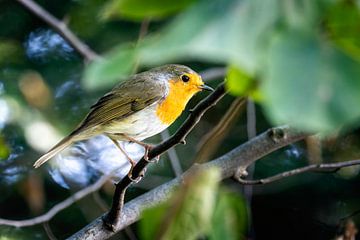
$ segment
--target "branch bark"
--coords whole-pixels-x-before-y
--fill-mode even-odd
[[[99,58],[99,55],[92,50],[84,43],[67,27],[65,23],[61,21],[56,18],[35,2],[31,0],[16,0],[31,12],[45,22],[62,36],[72,47],[88,61],[91,61]]]
[[[241,145],[224,155],[208,163],[196,165],[197,168],[204,169],[215,167],[221,169],[222,175],[222,179],[232,177],[239,174],[237,169],[243,169],[242,174],[248,166],[264,156],[282,147],[302,139],[307,136],[307,134],[293,130],[288,127],[280,127],[278,128],[273,128]],[[106,239],[112,236],[119,231],[138,220],[143,209],[154,206],[167,200],[173,189],[181,183],[182,177],[179,177],[152,190],[126,203],[123,208],[120,215],[122,221],[115,225],[114,231],[110,231],[104,227],[102,219],[105,215],[96,219],[91,223],[69,238],[68,239],[79,239]],[[186,172],[183,175],[188,173],[191,169]]]

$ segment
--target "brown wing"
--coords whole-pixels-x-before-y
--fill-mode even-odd
[[[91,108],[91,110],[79,127],[74,132],[74,134],[96,126],[108,123],[115,119],[119,120],[145,108],[145,107],[149,106],[165,97],[167,93],[167,89],[166,82],[155,80],[150,80],[144,76],[138,74],[134,77],[118,85],[110,92],[106,94],[95,103]]]

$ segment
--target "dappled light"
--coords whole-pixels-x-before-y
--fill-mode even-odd
[[[34,107],[37,108],[43,109],[49,107],[49,106],[52,102],[50,89],[49,88],[44,81],[41,76],[41,75],[35,72],[27,72],[22,75],[19,82],[19,86],[20,90],[24,96],[29,105]]]
[[[0,239],[85,239],[164,240],[325,239],[357,239],[360,222],[360,195],[358,190],[360,177],[360,2],[355,0],[145,0],[87,0],[81,1],[59,0],[2,0],[0,6]]]
[[[34,121],[30,123],[25,127],[24,131],[24,136],[27,142],[31,147],[40,152],[44,152],[52,146],[58,142],[61,136],[60,135],[54,127],[47,122],[43,121]],[[41,136],[41,138],[38,137]]]
[[[80,142],[67,149],[66,152],[59,154],[50,162],[49,170],[53,180],[63,187],[76,189],[87,186],[99,179],[99,176],[113,174],[113,181],[117,182],[127,174],[130,168],[130,164],[124,155],[120,153],[118,148],[105,136],[99,136],[97,137],[86,141]],[[122,142],[121,145],[131,158],[136,161],[140,159],[144,154],[144,148],[135,143]]]
[[[48,29],[37,29],[30,33],[24,44],[27,57],[34,61],[38,61],[42,63],[48,62],[48,61],[56,59],[65,59],[69,60],[72,57],[74,57],[74,51],[62,37],[57,33],[52,30]]]
[[[6,123],[10,120],[10,113],[11,115],[10,107],[5,99],[0,99],[0,127],[3,128]]]

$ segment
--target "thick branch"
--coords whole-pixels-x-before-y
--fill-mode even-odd
[[[295,131],[287,127],[280,127],[278,128],[271,129],[236,148],[219,158],[208,163],[196,165],[198,168],[203,169],[214,167],[218,167],[222,172],[222,179],[231,177],[235,175],[237,168],[244,169],[262,157],[282,147],[302,139],[308,135]],[[126,203],[121,212],[121,222],[114,227],[114,232],[108,230],[104,227],[101,216],[68,239],[107,239],[125,227],[133,223],[139,219],[142,210],[156,205],[167,200],[173,188],[179,185],[182,178],[181,177],[175,179],[156,188]],[[187,174],[188,171],[183,174]]]
[[[190,132],[199,121],[203,115],[206,111],[217,103],[225,94],[225,87],[223,83],[221,83],[214,92],[205,99],[198,104],[191,112],[190,116],[188,118],[172,137],[165,141],[164,141],[153,148],[148,152],[148,158],[152,159],[158,156],[166,151],[172,147],[180,143],[185,143],[185,139]],[[123,202],[126,190],[130,185],[132,181],[129,176],[125,176],[116,186],[113,198],[112,206],[109,212],[103,220],[105,224],[110,230],[114,231],[117,229],[117,225],[120,219],[120,213],[123,206]],[[132,172],[132,177],[135,179],[139,177],[147,165],[148,165],[149,161],[142,158],[135,166]]]
[[[57,204],[53,207],[46,213],[37,217],[25,220],[16,220],[0,219],[0,225],[5,225],[17,227],[26,227],[48,222],[49,221],[58,213],[89,194],[96,191],[102,187],[111,177],[111,175],[104,175],[95,183],[77,192],[68,198],[61,202]]]
[[[314,164],[307,166],[303,167],[280,173],[273,176],[261,179],[255,180],[248,180],[240,178],[236,179],[242,184],[251,185],[263,184],[267,184],[273,182],[292,176],[311,171],[320,173],[327,170],[337,170],[341,168],[360,164],[360,160],[351,160],[353,161],[348,161],[333,163]]]
[[[93,51],[69,30],[65,23],[59,20],[52,15],[35,2],[31,0],[16,0],[20,3],[25,7],[31,12],[37,16],[45,22],[61,35],[75,50],[83,56],[86,60],[91,61],[100,57]]]

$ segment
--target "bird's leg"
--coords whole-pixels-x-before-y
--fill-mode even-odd
[[[130,163],[131,165],[131,167],[128,173],[128,176],[130,180],[137,183],[143,176],[138,177],[140,178],[134,179],[132,177],[132,172],[136,164],[136,163],[126,152],[115,139],[114,140],[111,136],[107,135],[109,138],[115,145],[125,156]]]
[[[145,151],[144,156],[144,160],[145,160],[150,163],[158,163],[160,156],[159,155],[155,157],[153,161],[149,160],[148,153],[153,147],[152,145],[148,144],[145,143],[137,140],[124,134],[115,134],[121,136],[127,139],[128,141],[136,143],[143,147],[144,147]]]

